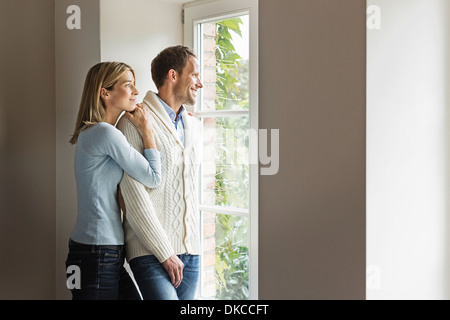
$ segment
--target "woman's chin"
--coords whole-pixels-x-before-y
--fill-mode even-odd
[[[124,110],[128,112],[133,112],[136,108],[136,103],[132,104],[126,107]]]

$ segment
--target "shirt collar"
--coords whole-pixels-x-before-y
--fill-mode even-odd
[[[173,123],[174,121],[175,123],[176,114],[174,110],[169,106],[157,95],[156,95],[160,101]],[[186,110],[184,106],[182,105],[181,105],[179,113],[179,117],[178,117],[176,122],[180,121],[182,119],[182,115],[185,110]]]

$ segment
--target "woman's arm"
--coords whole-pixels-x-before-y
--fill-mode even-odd
[[[146,186],[150,188],[155,188],[159,186],[161,181],[161,166],[160,153],[157,149],[149,148],[140,150],[140,152],[130,145],[123,133],[116,128],[108,124],[101,127],[96,138],[102,154],[107,154],[127,173],[132,177]],[[126,119],[123,119],[136,131],[138,130]]]

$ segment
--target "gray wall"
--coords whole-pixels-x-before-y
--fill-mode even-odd
[[[56,295],[58,299],[70,298],[70,293],[66,287],[65,261],[68,249],[67,245],[70,234],[74,225],[77,213],[76,190],[76,185],[74,176],[73,163],[75,146],[70,145],[69,141],[74,129],[85,78],[88,71],[92,66],[100,61],[100,7],[99,0],[56,0],[56,17],[55,21],[56,29],[56,122],[56,170],[57,176],[56,213]],[[81,30],[69,30],[66,26],[67,17],[66,10],[69,5],[78,5],[81,10]]]
[[[55,136],[55,85],[54,0],[1,0],[0,17],[0,34],[2,70],[0,80],[0,249],[0,299],[54,299],[55,269],[55,164],[56,159]]]
[[[336,1],[332,0],[260,0],[259,14],[259,73],[259,125],[261,129],[280,129],[280,157],[279,172],[274,176],[260,176],[259,193],[260,226],[259,235],[259,299],[365,299],[365,114],[366,2],[359,0]]]

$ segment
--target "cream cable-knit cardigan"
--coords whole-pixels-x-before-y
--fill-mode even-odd
[[[149,107],[154,130],[156,135],[157,148],[161,153],[162,181],[158,188],[151,189],[138,182],[125,173],[120,184],[121,191],[125,205],[124,226],[126,250],[128,261],[136,257],[146,255],[154,255],[161,263],[174,254],[200,254],[200,237],[199,212],[197,200],[197,185],[202,143],[202,126],[198,120],[184,112],[183,119],[185,130],[185,148],[179,139],[170,118],[154,92],[149,91],[144,99],[143,104]],[[142,140],[139,130],[127,119],[123,116],[117,126],[127,138],[130,144],[142,153],[144,149]]]

